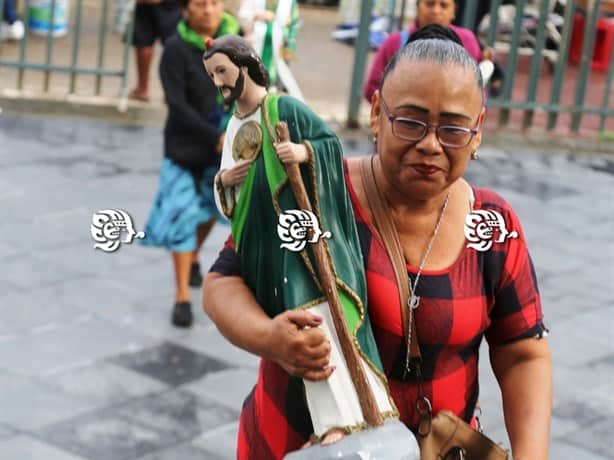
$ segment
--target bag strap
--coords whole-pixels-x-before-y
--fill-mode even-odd
[[[374,156],[362,158],[360,165],[361,177],[368,205],[371,211],[374,225],[386,250],[393,267],[399,292],[404,337],[407,338],[407,333],[411,332],[411,339],[409,349],[411,360],[421,361],[421,354],[417,340],[415,320],[411,322],[411,331],[408,332],[408,303],[410,296],[409,282],[405,260],[396,229],[387,203],[377,185],[373,166]]]

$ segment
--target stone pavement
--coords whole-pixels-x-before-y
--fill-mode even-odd
[[[200,308],[200,290],[192,290],[197,322],[190,330],[175,329],[168,322],[173,293],[172,268],[167,252],[128,244],[111,254],[95,251],[88,232],[93,211],[114,206],[129,211],[138,229],[143,228],[157,184],[162,145],[161,129],[85,121],[72,121],[3,116],[0,120],[0,210],[7,219],[0,224],[0,313],[0,459],[5,460],[150,460],[233,459],[239,407],[255,381],[257,358],[228,345]],[[467,176],[476,185],[493,187],[512,203],[523,222],[539,279],[555,362],[555,407],[553,420],[551,459],[612,459],[610,444],[614,431],[614,242],[610,237],[614,224],[614,159],[568,151],[560,154],[527,151],[510,146],[481,148],[481,160],[471,163]],[[494,438],[506,442],[499,395],[484,349],[481,376],[485,428]],[[211,264],[229,229],[218,225],[202,250],[201,261],[205,268]],[[365,135],[341,133],[348,155],[369,151]]]

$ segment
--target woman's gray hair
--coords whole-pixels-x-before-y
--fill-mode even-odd
[[[464,47],[448,39],[432,38],[426,39],[419,39],[409,42],[393,56],[383,72],[380,84],[380,93],[388,76],[396,67],[401,60],[438,63],[443,65],[456,64],[468,69],[472,70],[481,95],[482,91],[482,76],[478,65],[474,58],[470,55]]]

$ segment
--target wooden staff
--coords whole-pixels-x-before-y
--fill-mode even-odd
[[[362,360],[355,346],[354,342],[344,318],[343,308],[339,298],[335,278],[323,239],[321,239],[312,244],[312,248],[320,281],[330,308],[331,314],[345,360],[352,380],[354,384],[365,421],[369,426],[379,426],[384,423],[362,364]],[[305,210],[312,211],[310,200],[304,185],[298,163],[284,163],[285,170],[298,206]],[[291,140],[286,122],[278,122],[276,128],[278,142],[285,142]]]

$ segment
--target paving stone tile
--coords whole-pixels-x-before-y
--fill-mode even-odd
[[[614,418],[610,417],[596,422],[590,425],[585,425],[566,440],[571,444],[584,449],[592,454],[600,455],[605,458],[612,458],[613,453],[612,446],[612,433],[614,433]]]
[[[0,441],[0,450],[3,459],[10,460],[87,460],[82,457],[75,455],[59,448],[45,443],[37,439],[24,435],[20,435],[11,439]]]
[[[551,418],[551,424],[550,433],[551,441],[557,438],[563,438],[567,436],[573,436],[574,434],[579,428],[581,426],[579,422],[570,418],[564,418],[553,415]]]
[[[90,412],[86,415],[55,424],[37,434],[40,438],[65,450],[92,460],[126,460],[133,459],[173,444],[175,440],[174,436],[122,418],[111,410]]]
[[[569,294],[556,294],[554,287],[557,283],[548,283],[546,289],[546,293],[540,288],[542,299],[542,305],[544,316],[549,328],[555,331],[561,323],[565,324],[567,320],[573,321],[573,318],[577,315],[604,307],[589,299],[585,296]],[[550,292],[553,292],[553,298],[548,297]]]
[[[171,323],[171,314],[173,302],[173,298],[170,292],[152,297],[142,298],[130,312],[123,312],[122,316],[126,322],[136,329],[161,340],[166,339],[199,351],[199,347],[193,346],[206,332],[212,323],[200,306],[202,294],[199,289],[191,289],[191,300],[194,322],[190,328],[178,328]]]
[[[14,430],[10,428],[5,425],[0,424],[0,441],[15,436],[16,434],[15,430]]]
[[[471,183],[477,183],[482,187],[488,187],[500,192],[505,196],[504,190],[509,190],[545,201],[564,196],[569,196],[576,193],[574,189],[565,185],[550,182],[541,176],[530,171],[524,168],[508,168],[505,161],[499,159],[487,160],[484,161],[496,165],[496,174],[482,175]]]
[[[578,400],[585,401],[587,406],[588,406],[605,417],[614,419],[614,383],[612,383],[610,378],[610,382],[606,383],[605,382],[601,385],[590,389],[583,387],[578,388],[577,395]]]
[[[108,279],[103,275],[85,277],[75,280],[66,280],[60,283],[33,290],[28,293],[27,299],[36,305],[40,305],[46,300],[58,304],[68,310],[92,313],[99,317],[106,317],[107,319],[120,321],[121,314],[130,311],[130,307],[136,304],[143,296],[143,291],[130,287],[128,283],[121,283]]]
[[[35,289],[21,290],[14,289],[9,292],[0,301],[0,316],[4,318],[10,318],[10,321],[3,321],[0,325],[0,331],[4,334],[11,334],[16,335],[26,333],[38,328],[44,328],[50,325],[58,326],[66,321],[66,305],[61,303],[57,298],[41,296],[37,295],[43,292],[48,293],[55,289],[36,288]]]
[[[531,246],[531,256],[537,271],[544,270],[555,273],[559,272],[563,269],[567,271],[578,270],[584,265],[583,261],[578,259],[571,259],[559,250],[555,250],[549,246],[541,245],[542,244]],[[576,285],[571,285],[570,288],[572,288]]]
[[[200,449],[188,443],[177,445],[138,458],[137,460],[215,460],[224,460],[228,457],[225,457],[216,453]],[[237,457],[234,455],[233,460]]]
[[[596,309],[586,312],[579,312],[572,317],[564,321],[559,322],[556,327],[561,335],[567,337],[572,334],[576,336],[599,344],[607,350],[609,349],[609,354],[614,354],[614,344],[612,332],[614,331],[614,306],[610,306],[605,308]]]
[[[207,454],[218,454],[220,459],[231,460],[236,459],[236,451],[238,427],[238,423],[234,422],[226,425],[222,425],[213,430],[205,432],[199,436],[193,441],[193,445],[207,451]]]
[[[197,334],[188,334],[178,338],[176,342],[210,356],[215,357],[234,366],[256,368],[259,364],[260,358],[241,349],[228,342],[221,334],[214,325],[210,324],[209,326],[204,328]]]
[[[581,446],[577,446],[568,442],[569,438],[563,439],[555,439],[550,446],[549,453],[550,458],[558,460],[602,460],[611,459],[611,456],[605,456],[597,454]]]
[[[239,413],[241,409],[243,402],[254,386],[257,380],[257,369],[232,369],[224,370],[207,374],[202,378],[189,384],[182,386],[182,388],[197,395],[204,400],[214,401]]]
[[[0,368],[21,374],[30,375],[47,375],[60,372],[71,367],[80,366],[105,357],[131,350],[136,350],[153,345],[156,341],[150,337],[139,333],[129,327],[86,314],[71,318],[70,322],[61,324],[51,324],[30,334],[18,336],[10,340],[4,341],[0,351]]]
[[[7,244],[0,243],[0,260],[2,259],[9,258],[13,259],[17,257],[24,257],[27,255],[27,251],[25,249],[11,245]],[[4,241],[4,234],[8,229],[6,230],[0,230],[0,241]]]
[[[614,367],[614,354],[605,357],[592,362],[588,362],[588,366],[595,367],[599,367],[606,366],[609,368],[608,371],[612,370]]]
[[[171,385],[177,386],[197,379],[210,372],[214,372],[229,368],[227,364],[187,348],[169,342],[165,342],[159,345],[134,353],[125,354],[112,358],[111,361],[117,364],[142,373]]]
[[[597,408],[592,407],[584,400],[574,400],[570,401],[560,402],[553,409],[553,415],[563,420],[570,420],[575,422],[582,426],[587,426],[604,419],[604,414]]]
[[[200,400],[194,395],[183,391],[173,390],[143,398],[126,405],[121,406],[116,413],[125,419],[170,435],[176,442],[190,439],[204,431],[210,430],[219,425],[238,420],[238,413],[209,400]]]
[[[50,261],[44,263],[40,260],[31,256],[30,258],[18,258],[11,262],[11,270],[5,272],[6,280],[16,286],[23,289],[27,289],[33,286],[39,286],[53,283],[61,281],[67,278],[78,278],[81,274],[79,271],[72,268],[64,267],[57,263]]]
[[[573,333],[563,334],[557,325],[551,332],[548,338],[551,348],[554,362],[568,366],[576,366],[608,356],[611,352],[611,347],[600,340],[594,340],[579,336],[575,331]]]
[[[169,255],[166,263],[164,259],[151,263],[145,264],[137,269],[125,270],[119,270],[114,273],[109,273],[104,276],[105,279],[114,283],[145,294],[149,297],[164,294],[168,295],[170,300],[173,300],[174,278],[170,256]],[[156,249],[132,247],[128,249],[139,251],[143,251],[148,250],[157,252]]]
[[[43,263],[55,262],[63,267],[72,268],[91,277],[96,277],[98,281],[104,280],[106,274],[119,271],[124,271],[131,268],[137,270],[146,265],[161,261],[163,254],[157,251],[145,251],[134,243],[130,245],[124,243],[118,250],[112,253],[106,253],[93,247],[94,241],[88,240],[78,244],[64,245],[60,247],[44,248],[37,252],[37,259]],[[168,256],[163,262],[167,262]]]
[[[107,361],[95,362],[90,365],[52,376],[45,381],[50,387],[59,389],[64,393],[78,399],[95,402],[99,407],[109,406],[139,398],[149,394],[162,392],[168,389],[168,386],[141,373],[135,372]]]
[[[73,398],[36,380],[20,376],[3,374],[0,380],[0,422],[11,428],[32,431],[40,429],[50,424],[84,413],[92,408],[92,404]]]
[[[592,363],[584,363],[578,366],[567,366],[561,363],[555,363],[553,367],[554,401],[554,407],[573,401],[587,402],[581,392],[591,394],[608,383],[614,370],[604,361],[596,361]],[[589,398],[589,402],[593,398]]]
[[[3,168],[1,174],[4,181],[19,190],[25,184],[32,184],[43,183],[50,187],[55,185],[64,183],[67,179],[61,172],[53,168],[46,168],[40,164],[40,158],[36,158],[35,161],[27,162]],[[46,209],[44,200],[39,199],[34,208],[43,211]],[[25,197],[28,193],[29,188],[23,187]]]

